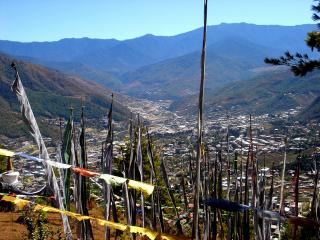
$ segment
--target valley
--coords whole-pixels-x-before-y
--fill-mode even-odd
[[[19,173],[18,188],[27,191],[36,191],[46,182],[48,176],[46,167],[53,163],[59,186],[41,200],[53,205],[53,198],[62,198],[67,209],[66,198],[71,202],[71,210],[83,215],[87,214],[80,208],[86,209],[94,201],[94,205],[89,214],[102,218],[104,208],[109,209],[107,220],[113,223],[122,222],[123,233],[106,221],[99,221],[99,237],[102,226],[112,229],[111,236],[121,236],[127,239],[139,232],[153,239],[150,234],[156,234],[162,239],[183,239],[191,237],[194,210],[199,209],[201,230],[205,235],[207,223],[214,224],[220,240],[224,234],[236,235],[239,227],[233,222],[246,223],[239,216],[248,217],[247,225],[252,224],[246,211],[252,211],[252,221],[266,228],[273,239],[281,235],[289,236],[291,229],[282,223],[288,224],[295,217],[302,221],[313,217],[315,207],[314,202],[319,190],[317,165],[320,155],[319,145],[320,119],[320,72],[316,70],[303,77],[294,76],[288,67],[267,65],[263,60],[267,57],[277,57],[287,50],[308,53],[311,59],[317,55],[305,47],[304,36],[317,27],[313,24],[286,26],[239,23],[208,26],[205,75],[203,126],[199,127],[199,81],[202,73],[200,68],[202,28],[172,36],[157,36],[148,34],[137,38],[125,40],[107,39],[71,38],[48,42],[20,42],[0,40],[0,142],[0,148],[16,152],[13,156],[1,155],[13,159],[14,170]],[[45,142],[40,147],[35,144],[34,123],[28,120],[29,115],[22,115],[18,112],[27,108],[24,102],[19,102],[11,89],[13,81],[18,77],[9,65],[15,63]],[[82,223],[94,222],[68,212],[69,220],[74,216],[79,217],[71,230],[87,229]],[[35,159],[46,144],[51,163],[44,159]],[[200,199],[195,206],[195,194],[197,188],[201,189],[198,195]],[[144,194],[147,187],[152,188],[152,193]],[[256,220],[259,211],[263,224]],[[299,228],[298,234],[303,235],[304,228]],[[164,231],[171,238],[162,238]],[[209,206],[209,200],[218,205]],[[201,172],[197,176],[197,163]],[[23,158],[18,153],[27,154]]]

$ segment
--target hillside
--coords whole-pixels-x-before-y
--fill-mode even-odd
[[[315,72],[303,78],[298,77],[294,77],[290,71],[282,68],[276,68],[270,72],[265,72],[248,80],[234,82],[220,89],[214,90],[207,89],[205,94],[207,111],[214,111],[222,108],[225,109],[239,109],[244,112],[251,113],[274,113],[278,111],[286,110],[300,106],[306,108],[320,95],[320,72]],[[172,109],[187,113],[196,113],[197,96],[193,95],[183,99],[175,101],[171,106]]]
[[[36,59],[28,59],[27,57],[27,61],[31,61],[31,62],[39,64],[46,67],[54,69],[58,69],[58,70],[71,75],[76,75],[81,77],[94,83],[97,83],[103,85],[109,89],[116,90],[121,89],[122,85],[121,81],[120,80],[114,73],[102,70],[99,70],[82,63],[78,62],[61,62],[43,61]]]
[[[62,117],[66,118],[68,115],[68,109],[70,105],[76,108],[75,115],[77,118],[79,115],[80,99],[81,95],[85,97],[86,114],[88,118],[100,118],[106,115],[110,104],[111,91],[99,85],[88,82],[78,77],[67,75],[55,70],[51,70],[37,65],[22,61],[16,61],[20,76],[24,85],[34,112],[36,116],[49,118],[56,117]],[[0,130],[0,134],[8,135],[8,132],[21,131],[25,130],[19,114],[19,105],[16,98],[11,91],[10,87],[14,79],[14,71],[10,69],[10,65],[13,59],[6,55],[0,53],[0,105],[2,110],[1,119],[2,127]],[[129,112],[127,108],[116,102],[114,112],[114,116],[116,120],[123,120],[128,116]],[[119,95],[114,96],[118,101],[123,97]]]
[[[320,97],[318,96],[315,100],[311,102],[311,104],[306,107],[296,118],[299,121],[306,122],[312,120],[319,120],[320,118]]]
[[[184,56],[168,60],[130,72],[121,76],[121,80],[126,87],[123,91],[124,93],[144,98],[156,99],[177,98],[196,93],[198,91],[200,74],[200,52],[197,51]],[[265,47],[242,39],[232,39],[228,38],[215,43],[207,47],[206,74],[206,84],[207,88],[214,89],[219,88],[231,82],[242,80],[253,77],[257,74],[258,68],[267,67],[263,60],[266,56],[271,55],[275,56],[281,52],[274,49]]]

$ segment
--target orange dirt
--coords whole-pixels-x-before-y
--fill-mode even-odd
[[[0,212],[0,240],[18,240],[27,239],[28,232],[25,226],[15,221],[21,216],[21,212]],[[63,227],[61,219],[60,214],[56,213],[47,213],[47,220],[48,222],[47,226],[55,232],[59,229],[63,234]],[[104,239],[105,228],[96,224],[92,220],[92,224],[94,236],[95,239]],[[90,216],[94,216],[102,219],[102,212],[97,209],[90,211]],[[75,233],[75,229],[77,221],[71,218],[69,218],[70,223],[73,233]],[[118,239],[129,239],[124,236]],[[112,235],[116,232],[112,230]],[[74,239],[76,239],[76,235],[74,234]]]

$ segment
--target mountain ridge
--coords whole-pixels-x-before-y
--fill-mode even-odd
[[[200,76],[200,51],[202,39],[202,27],[191,31],[173,36],[162,36],[146,35],[132,39],[120,41],[113,39],[104,40],[98,39],[66,39],[52,43],[11,43],[7,41],[0,41],[0,51],[10,51],[29,61],[72,74],[84,77],[94,83],[98,83],[130,96],[157,100],[162,99],[174,100],[178,102],[179,98],[185,99],[197,93]],[[267,76],[272,75],[275,70],[270,66],[266,65],[263,60],[266,57],[277,57],[287,50],[294,52],[304,52],[308,50],[304,41],[306,33],[316,29],[316,24],[307,24],[294,26],[262,25],[240,23],[236,24],[222,24],[208,27],[207,40],[206,87],[210,95],[214,95],[216,91],[220,91],[232,83],[240,87],[239,80],[244,81],[257,78],[262,75]],[[280,99],[286,99],[296,105],[290,96]],[[53,50],[58,46],[58,51]],[[283,76],[286,80],[289,76]]]
[[[85,78],[93,82],[101,84],[116,91],[135,97],[154,99],[175,99],[186,95],[193,94],[197,86],[200,51],[202,40],[202,27],[191,31],[172,36],[156,36],[149,34],[135,38],[121,41],[114,39],[93,39],[85,38],[77,39],[71,38],[53,42],[43,42],[21,43],[6,41],[0,41],[0,50],[16,57]],[[304,41],[307,32],[316,29],[315,25],[311,24],[292,26],[260,25],[241,23],[235,24],[224,24],[208,26],[207,39],[208,53],[207,57],[208,69],[207,73],[209,88],[221,87],[228,82],[252,77],[253,72],[245,72],[244,62],[249,62],[240,55],[245,55],[249,58],[255,58],[252,62],[261,62],[257,67],[264,67],[261,52],[263,52],[265,57],[270,57],[288,50],[302,52],[307,51]],[[225,41],[226,39],[243,42],[250,42],[250,52],[241,51],[241,47],[233,47],[233,53],[229,48],[230,41]],[[260,57],[253,54],[259,50],[253,50],[254,44],[259,46]],[[221,43],[212,52],[217,54],[210,54],[210,46]],[[183,87],[177,85],[177,81],[183,81]],[[234,67],[232,68],[224,66],[224,62]],[[210,77],[215,84],[210,86]],[[263,47],[269,51],[263,51]],[[146,79],[151,80],[147,84]]]

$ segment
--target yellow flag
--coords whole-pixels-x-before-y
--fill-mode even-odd
[[[127,179],[125,178],[120,177],[111,175],[109,174],[101,174],[99,177],[99,178],[104,180],[107,184],[114,186],[116,186],[121,185],[127,181]]]
[[[19,210],[21,210],[29,204],[30,202],[26,200],[20,199],[10,196],[3,196],[1,200],[11,202],[15,204]]]
[[[53,207],[40,205],[36,205],[34,210],[36,211],[41,210],[45,212],[49,212],[58,213],[64,212],[58,209]]]
[[[154,190],[154,186],[152,185],[141,182],[136,181],[132,180],[129,180],[128,185],[129,188],[131,188],[142,191],[144,193],[149,196],[150,195],[152,194]]]
[[[159,239],[164,240],[176,240],[176,238],[174,238],[174,237],[162,234],[161,233],[161,238]]]
[[[3,196],[1,200],[10,202],[14,202],[17,198],[10,196]]]
[[[15,204],[18,208],[20,210],[24,209],[30,202],[26,200],[20,199],[18,199],[14,201]]]
[[[88,216],[83,215],[67,211],[63,211],[61,212],[68,216],[75,218],[79,221],[87,220],[91,218]]]
[[[15,153],[11,151],[4,149],[0,149],[0,154],[1,156],[12,157],[16,154]]]
[[[128,226],[118,223],[111,222],[106,220],[99,219],[95,219],[91,218],[94,220],[100,225],[103,226],[108,226],[108,227],[116,229],[122,231],[126,231],[128,228]]]
[[[130,226],[129,229],[130,229],[130,233],[138,233],[144,235],[146,235],[149,239],[154,240],[157,238],[158,234],[158,232],[154,232],[154,231],[148,229],[135,226]]]
[[[132,180],[128,180],[128,179],[108,174],[101,174],[99,177],[99,178],[104,180],[106,183],[114,186],[121,185],[126,182],[128,181],[128,187],[131,188],[141,191],[147,195],[151,195],[155,187],[149,184],[137,181]]]
[[[45,206],[39,204],[34,207],[34,211],[38,211],[43,209]]]
[[[81,221],[86,220],[91,218],[91,217],[75,213],[68,211],[63,211],[59,209],[53,207],[40,205],[36,205],[34,210],[37,211],[39,210],[47,212],[56,213],[62,213],[68,216],[75,218],[79,221]]]

